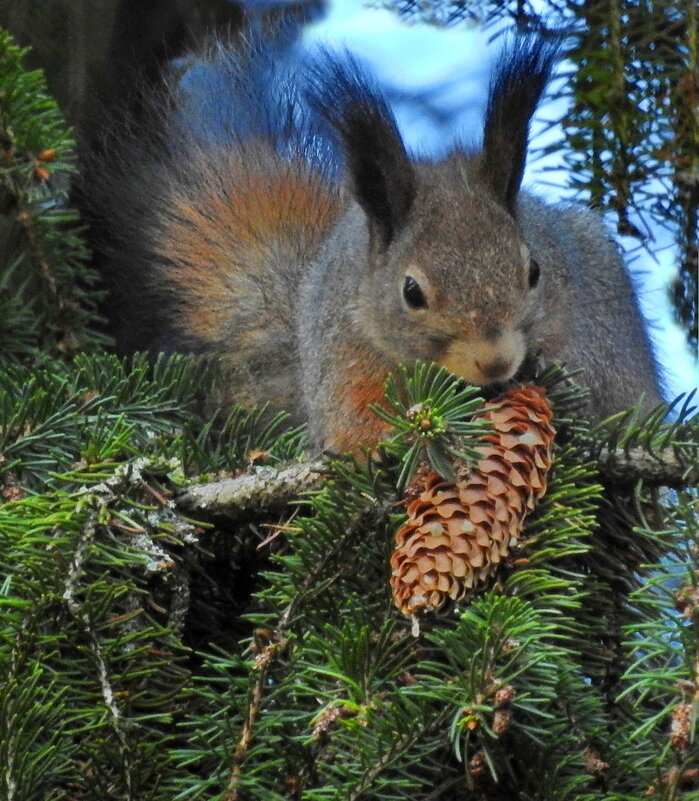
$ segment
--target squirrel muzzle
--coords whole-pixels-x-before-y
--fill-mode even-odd
[[[517,372],[526,355],[526,344],[521,332],[514,330],[506,330],[494,340],[481,339],[473,340],[456,340],[450,344],[444,356],[439,360],[441,364],[453,373],[472,383],[484,385],[509,379]]]

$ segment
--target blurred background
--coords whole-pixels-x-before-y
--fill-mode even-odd
[[[639,284],[639,294],[665,374],[667,398],[697,386],[697,226],[699,203],[699,70],[696,0],[640,0],[624,3],[595,0],[387,0],[369,5],[358,0],[248,0],[41,0],[0,0],[0,25],[11,32],[19,44],[32,47],[26,63],[45,71],[48,84],[84,147],[89,148],[108,109],[122,106],[137,114],[142,87],[158,82],[172,61],[203,50],[213,35],[235,42],[253,27],[277,36],[280,21],[286,22],[279,51],[296,58],[320,42],[333,47],[347,47],[371,63],[386,88],[408,146],[417,153],[439,154],[457,140],[478,145],[489,67],[497,56],[501,36],[509,31],[539,31],[564,38],[566,55],[535,120],[525,187],[548,200],[585,202],[599,209],[605,216]]]

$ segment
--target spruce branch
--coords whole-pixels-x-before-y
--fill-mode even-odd
[[[58,304],[60,312],[63,307],[63,301],[59,298],[57,282],[43,246],[40,240],[38,232],[35,228],[34,220],[25,207],[17,210],[16,215],[27,241],[35,263],[39,269],[40,274],[44,280],[47,291],[52,302]]]
[[[176,497],[175,502],[179,509],[188,514],[224,518],[229,521],[235,521],[243,517],[267,515],[287,508],[289,504],[303,494],[319,489],[327,478],[329,463],[318,460],[313,460],[279,468],[262,468],[236,477],[190,487]]]
[[[0,357],[6,364],[41,351],[59,356],[109,341],[97,329],[102,321],[96,309],[99,293],[95,289],[97,275],[88,265],[88,251],[78,227],[78,214],[68,203],[69,184],[75,169],[74,141],[56,103],[48,94],[43,73],[27,70],[23,64],[27,50],[17,47],[8,33],[0,29],[0,220],[2,227],[0,244],[8,257],[0,268]]]
[[[256,674],[250,688],[243,726],[231,760],[231,768],[227,788],[221,801],[238,801],[243,769],[254,734],[255,726],[262,707],[266,687],[275,662],[282,658],[288,647],[288,640],[280,633],[284,623],[280,620],[280,628],[258,654],[255,660],[254,667]]]
[[[348,525],[342,537],[337,539],[332,548],[326,550],[313,569],[309,571],[294,595],[283,610],[272,632],[266,631],[257,633],[268,640],[260,649],[256,644],[257,653],[253,663],[251,680],[242,728],[231,758],[230,774],[222,801],[236,801],[240,798],[243,767],[255,734],[255,727],[263,708],[270,677],[278,662],[287,654],[291,644],[288,633],[300,610],[309,603],[316,591],[318,583],[326,584],[338,579],[343,572],[343,568],[329,568],[334,571],[328,576],[328,569],[347,542],[357,538],[363,532],[377,525],[378,520],[386,517],[391,511],[391,505],[370,505],[362,509]]]
[[[268,467],[235,477],[189,487],[175,496],[175,506],[187,515],[220,518],[233,522],[243,518],[264,516],[288,508],[289,504],[301,495],[320,489],[327,478],[329,462],[321,460],[312,460],[281,468]],[[649,486],[677,489],[687,486],[693,478],[685,461],[679,460],[674,450],[670,449],[651,455],[642,447],[629,450],[622,448],[602,448],[597,454],[598,472],[617,486],[630,486],[642,481]]]
[[[450,710],[446,710],[434,720],[430,720],[428,725],[418,722],[407,732],[396,737],[388,751],[377,758],[374,763],[366,772],[348,796],[348,801],[359,801],[371,786],[374,781],[403,753],[409,750],[412,745],[431,732],[440,730],[445,726]]]
[[[375,798],[397,801],[456,793],[465,800],[504,797],[512,787],[534,799],[592,797],[603,780],[611,792],[642,793],[654,780],[664,801],[671,800],[657,777],[696,747],[682,717],[672,746],[669,724],[684,711],[675,683],[693,679],[696,662],[696,552],[681,546],[697,528],[692,491],[672,493],[658,524],[644,524],[656,505],[640,487],[629,493],[610,477],[606,496],[598,483],[599,461],[647,453],[660,462],[673,453],[680,465],[694,462],[695,424],[617,420],[600,432],[591,431],[549,391],[564,426],[549,484],[517,547],[493,581],[460,606],[426,622],[417,640],[391,608],[387,571],[391,541],[402,511],[395,506],[397,477],[414,432],[445,430],[439,404],[412,408],[432,398],[451,400],[446,385],[438,396],[425,380],[404,406],[414,411],[393,451],[379,457],[280,464],[287,449],[262,417],[237,411],[228,424],[209,426],[201,435],[190,405],[194,374],[188,360],[164,360],[153,367],[84,354],[76,360],[79,376],[66,365],[31,381],[27,369],[15,365],[0,380],[0,442],[11,501],[0,503],[0,567],[10,577],[0,590],[0,609],[8,622],[0,635],[0,668],[12,674],[11,687],[0,687],[0,764],[11,765],[16,801],[35,801],[67,793],[81,801],[117,793],[134,799]],[[257,523],[300,499],[304,502],[267,558],[239,562],[239,546],[259,541]],[[207,641],[195,627],[215,592],[225,607],[225,624],[206,628]],[[225,470],[229,459],[244,473],[211,487],[185,485],[189,477]],[[244,600],[231,611],[226,593],[244,571]],[[273,458],[271,467],[249,467],[256,444]],[[69,724],[44,733],[45,722],[68,710]],[[196,645],[198,654],[182,664],[182,642]],[[190,518],[213,519],[206,532],[194,528]],[[14,715],[23,716],[22,728],[7,728]],[[646,594],[629,598],[629,591],[642,585]],[[44,759],[51,767],[50,778],[39,770]],[[686,578],[679,586],[677,567],[685,567]]]
[[[652,454],[640,447],[629,450],[622,448],[611,449],[604,446],[598,453],[598,466],[601,474],[617,486],[633,486],[642,480],[647,486],[677,489],[685,487],[696,481],[696,465],[691,466],[684,460],[680,460],[673,449],[667,448],[659,453]]]

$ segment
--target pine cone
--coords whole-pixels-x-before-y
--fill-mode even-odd
[[[431,471],[421,477],[421,491],[414,492],[407,504],[408,519],[395,535],[396,546],[391,559],[391,583],[395,605],[407,616],[439,608],[447,599],[460,600],[468,591],[491,575],[519,538],[524,518],[545,492],[547,473],[551,465],[551,449],[555,431],[550,422],[552,413],[542,387],[516,387],[485,406],[480,418],[491,422],[493,428],[484,438],[484,444],[475,449],[482,457],[467,475],[453,484]]]

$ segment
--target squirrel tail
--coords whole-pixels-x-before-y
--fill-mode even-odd
[[[161,91],[154,93],[143,122],[135,130],[131,121],[117,121],[99,149],[83,158],[85,179],[78,192],[93,232],[93,248],[103,255],[110,319],[116,321],[114,332],[121,352],[137,349],[206,351],[253,350],[290,337],[299,266],[317,246],[339,213],[339,194],[332,176],[338,168],[319,119],[301,99],[291,62],[282,60],[259,40],[252,39],[241,49],[215,43],[206,55],[186,58],[176,64]]]

